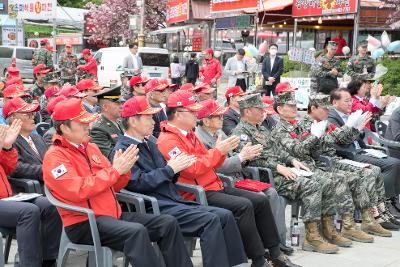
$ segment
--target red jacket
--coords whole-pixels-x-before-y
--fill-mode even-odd
[[[352,104],[352,112],[354,112],[361,109],[364,114],[366,111],[370,111],[371,113],[375,113],[380,112],[380,108],[379,108],[375,106],[365,98],[361,101],[356,97],[354,96],[352,96],[353,101]],[[372,130],[371,128],[371,124],[369,121],[368,124],[366,126],[367,129]]]
[[[168,161],[171,157],[172,153],[175,151],[197,156],[196,162],[186,169],[180,172],[180,175],[177,181],[184,183],[198,185],[202,186],[207,191],[213,190],[218,191],[223,189],[223,185],[219,177],[216,175],[215,170],[222,165],[226,157],[218,150],[216,148],[207,150],[203,143],[193,133],[194,139],[193,144],[187,137],[182,134],[178,128],[168,125],[166,120],[165,122],[161,122],[161,133],[157,141],[158,148]],[[183,193],[182,195],[185,199],[192,200],[194,199],[194,195],[187,193]]]
[[[54,196],[61,201],[73,205],[92,209],[96,216],[110,216],[114,218],[120,218],[121,214],[121,209],[114,193],[125,187],[129,181],[130,173],[120,176],[118,172],[114,169],[108,159],[104,156],[96,145],[91,143],[85,143],[86,149],[86,155],[61,136],[55,134],[53,138],[54,144],[47,152],[43,161],[43,178],[47,186]],[[87,216],[75,212],[59,209],[59,212],[65,227],[71,225],[87,220]]]
[[[199,71],[199,75],[200,77],[204,77],[203,82],[209,84],[211,84],[211,80],[213,79],[217,80],[221,77],[222,73],[220,62],[216,59],[212,58],[208,60],[204,59]]]
[[[0,199],[12,196],[12,190],[8,180],[7,175],[13,173],[16,167],[18,159],[18,154],[16,149],[15,148],[10,151],[8,151],[0,150]]]
[[[92,57],[94,56],[91,56],[86,60],[87,64],[85,65],[81,65],[79,68],[82,70],[87,72],[88,73],[93,75],[96,80],[97,80],[97,61]]]

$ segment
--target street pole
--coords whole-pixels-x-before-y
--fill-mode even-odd
[[[293,38],[293,47],[296,47],[296,43],[297,39],[296,41],[297,33],[297,18],[294,19],[294,23]]]
[[[144,47],[145,45],[145,37],[144,33],[145,21],[145,0],[138,0],[137,3],[141,2],[141,8],[140,13],[141,19],[140,32],[138,35],[138,46],[140,47]]]
[[[354,17],[353,37],[352,51],[352,55],[354,55],[356,54],[357,42],[359,29],[360,13],[360,0],[358,0],[357,3],[357,12]]]
[[[258,27],[258,13],[255,13],[254,20],[254,26],[255,24],[254,31],[254,39],[253,44],[256,48],[257,47]]]
[[[19,42],[18,34],[19,26],[19,20],[17,16],[16,19],[16,28],[15,26],[16,34],[16,46],[18,46]]]

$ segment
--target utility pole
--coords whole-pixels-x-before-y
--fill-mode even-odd
[[[137,0],[138,7],[140,2],[140,16],[141,18],[140,31],[138,35],[138,46],[140,47],[144,47],[145,45],[145,37],[144,33],[145,23],[145,0]]]

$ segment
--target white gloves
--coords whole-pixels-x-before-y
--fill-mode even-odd
[[[360,131],[365,127],[367,118],[370,114],[370,112],[368,111],[364,113],[360,116],[360,118],[359,119],[354,126],[354,128],[355,128]]]
[[[326,130],[327,122],[326,120],[318,122],[316,120],[311,126],[311,134],[319,138],[324,134]]]
[[[346,123],[344,124],[347,126],[351,128],[355,127],[360,119],[360,118],[362,114],[362,110],[358,110],[350,114]]]

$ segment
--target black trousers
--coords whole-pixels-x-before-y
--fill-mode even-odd
[[[181,85],[181,78],[179,77],[177,78],[171,78],[171,82],[172,84],[176,84],[178,87],[178,89]]]
[[[243,91],[246,91],[247,90],[246,79],[237,79],[236,82],[235,86],[236,84],[236,86],[240,86]]]
[[[204,267],[226,267],[238,265],[247,261],[247,259],[236,222],[231,211],[224,209],[210,206],[194,205],[178,203],[170,203],[164,204],[159,200],[161,213],[170,215],[176,218],[184,236],[195,237],[200,237],[200,242]]]
[[[0,226],[10,228],[16,227],[16,234],[18,246],[19,262],[20,267],[42,267],[42,260],[52,260],[57,259],[60,241],[62,227],[62,223],[56,208],[44,197],[39,197],[30,202],[24,202],[4,201],[0,200]]]
[[[275,97],[275,91],[276,85],[275,83],[272,85],[264,85],[263,90],[263,91],[262,95],[269,96],[271,96],[271,92],[273,97],[274,95]]]
[[[188,78],[187,76],[186,81],[188,83],[192,83],[194,86],[196,84],[197,78]]]
[[[400,195],[400,159],[388,156],[387,158],[380,159],[376,158],[363,154],[356,154],[354,160],[357,161],[371,164],[377,166],[381,168],[381,172],[383,176],[386,196],[387,198],[391,198]]]
[[[123,212],[120,220],[107,216],[98,216],[96,219],[102,245],[112,249],[124,252],[130,263],[134,266],[147,266],[162,267],[161,263],[157,258],[156,254],[150,242],[157,242],[159,246],[167,267],[182,267],[193,266],[184,243],[183,237],[180,231],[176,220],[172,216],[166,215],[158,215],[134,213],[127,213]],[[90,232],[89,221],[84,222],[72,225],[65,228],[66,233],[72,242],[83,244],[93,244]]]
[[[279,256],[279,245],[280,241],[278,231],[274,219],[271,208],[269,204],[268,199],[265,195],[231,187],[227,187],[220,191],[207,191],[206,194],[209,205],[220,207],[230,210],[233,214],[237,221],[247,256],[252,259],[263,256],[265,252],[265,248],[269,249],[273,258]]]

